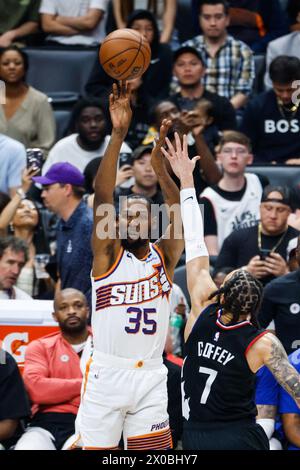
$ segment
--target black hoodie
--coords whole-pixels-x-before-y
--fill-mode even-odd
[[[169,87],[172,76],[172,63],[173,57],[171,49],[168,44],[161,44],[159,41],[159,33],[157,23],[153,14],[145,10],[135,10],[128,18],[126,27],[130,28],[135,20],[140,19],[146,19],[152,22],[154,30],[154,38],[151,45],[151,49],[152,55],[150,64],[147,70],[143,76],[143,83],[146,90],[152,99],[165,99],[169,94]],[[91,74],[85,88],[86,94],[90,97],[108,97],[111,90],[113,79],[106,74],[101,66],[97,57]]]

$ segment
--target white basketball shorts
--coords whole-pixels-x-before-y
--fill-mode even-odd
[[[172,442],[167,409],[168,400],[167,395],[167,368],[162,364],[162,359],[138,360],[125,359],[107,355],[95,351],[88,364],[82,388],[81,402],[76,422],[77,445],[87,449],[118,449],[122,434],[126,450],[164,450],[172,448]]]

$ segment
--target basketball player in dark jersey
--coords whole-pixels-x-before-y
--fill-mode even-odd
[[[181,212],[185,236],[187,280],[192,306],[185,332],[186,345],[182,379],[183,413],[185,418],[183,440],[183,449],[200,450],[228,450],[269,449],[267,436],[260,425],[255,423],[256,409],[254,398],[254,384],[255,374],[264,364],[268,367],[276,379],[294,399],[300,408],[300,377],[295,369],[290,365],[283,346],[273,334],[260,330],[256,321],[256,312],[260,304],[262,293],[262,284],[244,269],[238,269],[227,275],[219,291],[210,276],[208,252],[204,242],[202,217],[195,193],[192,174],[198,157],[189,160],[185,136],[183,150],[176,152],[168,140],[168,150],[161,149],[181,183]]]

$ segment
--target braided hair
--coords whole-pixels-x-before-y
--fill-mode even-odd
[[[211,294],[209,298],[217,297],[217,309],[221,307],[227,312],[233,314],[232,322],[234,323],[238,321],[240,315],[244,315],[251,314],[250,322],[257,328],[259,328],[256,315],[261,303],[263,287],[261,283],[252,275],[248,271],[241,269],[236,271],[228,281],[219,289]],[[223,293],[223,301],[220,300]]]

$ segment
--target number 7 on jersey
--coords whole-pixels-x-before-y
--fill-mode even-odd
[[[201,404],[206,404],[209,395],[211,390],[211,387],[218,373],[218,372],[212,369],[204,367],[200,367],[199,369],[199,373],[207,374],[208,376],[203,393],[202,394],[200,401]]]

